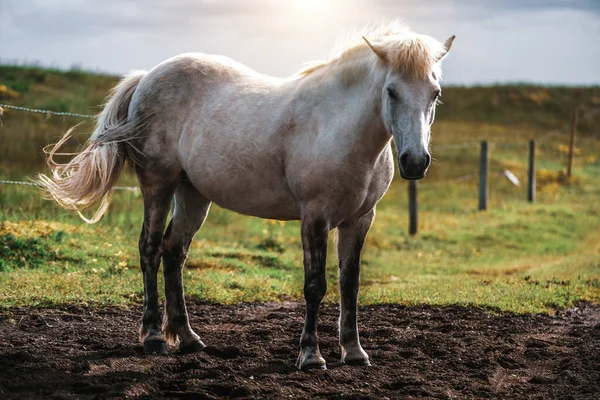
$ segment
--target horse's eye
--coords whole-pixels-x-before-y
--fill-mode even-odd
[[[432,102],[434,102],[439,99],[440,95],[441,95],[441,91],[439,90],[437,90],[434,95]]]
[[[387,91],[389,98],[395,101],[399,99],[398,98],[396,94],[393,89],[392,89],[388,87],[387,90]]]

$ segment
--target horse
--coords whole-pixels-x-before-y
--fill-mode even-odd
[[[369,29],[333,54],[329,60],[306,65],[296,75],[283,79],[266,76],[224,56],[187,53],[168,59],[147,72],[138,71],[125,76],[113,89],[85,148],[65,164],[54,160],[71,134],[72,128],[47,152],[51,175],[37,176],[51,197],[64,207],[75,211],[90,224],[99,220],[108,207],[113,189],[127,161],[135,171],[144,202],[144,218],[139,243],[140,263],[143,274],[144,294],[140,339],[146,353],[168,353],[167,344],[176,345],[181,353],[198,352],[206,346],[190,326],[184,295],[182,272],[193,237],[203,224],[212,203],[241,214],[275,220],[300,220],[304,267],[305,316],[296,366],[300,369],[326,369],[326,360],[321,356],[317,332],[318,311],[327,287],[325,271],[328,233],[337,228],[340,296],[339,340],[342,364],[370,366],[369,357],[360,344],[357,317],[361,251],[375,216],[376,203],[384,196],[394,176],[394,159],[391,142],[395,142],[401,178],[409,180],[423,179],[432,161],[429,150],[430,130],[440,92],[441,61],[449,52],[454,35],[442,43],[429,36],[416,33],[402,23],[394,22]],[[162,259],[165,295],[163,323],[159,311],[157,276]],[[92,218],[85,218],[80,211],[100,204]],[[164,227],[174,198],[174,210],[168,226]]]

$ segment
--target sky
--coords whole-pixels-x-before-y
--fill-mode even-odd
[[[226,55],[262,73],[282,77],[291,76],[303,63],[327,58],[340,38],[367,25],[399,18],[418,32],[427,34],[442,41],[452,34],[457,36],[450,53],[443,63],[445,83],[464,85],[525,82],[543,84],[600,85],[600,0],[100,0],[0,0],[0,63],[31,63],[62,68],[74,67],[120,75],[136,69],[150,69],[163,60],[181,53],[194,52]]]

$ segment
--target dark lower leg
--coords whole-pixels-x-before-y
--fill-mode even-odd
[[[165,316],[163,328],[168,341],[174,343],[179,339],[181,352],[192,352],[202,350],[205,346],[190,326],[185,302],[182,272],[192,239],[206,218],[211,203],[201,195],[188,183],[183,180],[177,188],[175,197],[176,204],[172,220],[165,234],[163,261],[165,288]]]
[[[359,265],[358,260],[353,260],[340,268],[340,344],[344,345],[359,341],[358,340],[357,317],[357,308],[359,281]]]
[[[138,171],[138,177],[144,198],[144,220],[139,243],[140,261],[144,279],[144,302],[142,322],[140,330],[140,338],[144,344],[145,353],[166,353],[165,339],[162,330],[158,299],[157,274],[159,269],[162,252],[163,237],[165,225],[176,183],[169,185],[162,182],[156,182],[152,176],[148,177],[143,171]]]
[[[360,344],[357,322],[358,295],[360,282],[360,257],[365,239],[374,217],[373,211],[352,224],[339,227],[338,253],[340,265],[340,341],[343,362],[351,364],[369,365],[368,356]]]
[[[301,349],[297,363],[297,367],[301,369],[314,368],[325,368],[325,361],[321,356],[318,343],[317,327],[319,306],[326,292],[326,281],[325,272],[327,245],[328,227],[324,221],[318,221],[314,222],[303,222],[302,234],[303,240],[305,275],[304,294],[306,305],[306,311],[304,328],[301,336],[300,345]]]
[[[190,327],[184,294],[182,272],[183,266],[187,257],[188,242],[182,246],[178,246],[169,248],[165,248],[163,255],[163,262],[165,286],[165,315],[163,329],[167,340],[173,344],[179,339],[180,343],[180,350],[186,352],[199,351],[205,347],[197,334]]]
[[[140,340],[143,340],[146,353],[162,353],[166,352],[165,342],[161,327],[161,320],[158,301],[157,274],[160,263],[162,238],[162,232],[157,232],[150,234],[143,232],[140,242],[141,267],[143,272],[144,284],[144,302],[142,322],[140,333]]]

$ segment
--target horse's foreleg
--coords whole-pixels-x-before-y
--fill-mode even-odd
[[[318,368],[325,369],[326,363],[320,353],[318,342],[317,329],[318,312],[320,304],[326,292],[326,279],[325,272],[328,234],[329,228],[327,223],[322,220],[313,220],[303,219],[302,224],[302,240],[304,252],[304,270],[305,274],[304,293],[306,307],[305,322],[300,342],[300,353],[296,365],[300,369]]]
[[[142,176],[138,175],[144,199],[144,221],[139,243],[140,261],[144,279],[144,306],[140,337],[144,345],[144,351],[149,354],[156,353],[166,353],[166,343],[161,327],[161,321],[158,301],[157,274],[160,264],[164,229],[174,190],[175,185],[152,185],[145,183]]]
[[[165,287],[165,314],[163,329],[167,339],[171,343],[175,343],[178,338],[180,342],[179,348],[181,352],[188,353],[202,350],[205,346],[196,333],[191,329],[185,302],[182,275],[182,270],[188,255],[189,247],[194,236],[204,221],[208,213],[211,203],[194,189],[188,182],[181,182],[178,187],[175,194],[175,210],[170,224],[165,235],[163,257],[163,264]]]
[[[363,365],[370,365],[368,356],[360,345],[357,322],[357,304],[360,279],[360,257],[364,242],[375,215],[374,209],[350,225],[341,225],[338,229],[339,236],[338,243],[338,253],[340,273],[340,293],[341,297],[340,308],[340,333],[341,361],[346,364]]]

